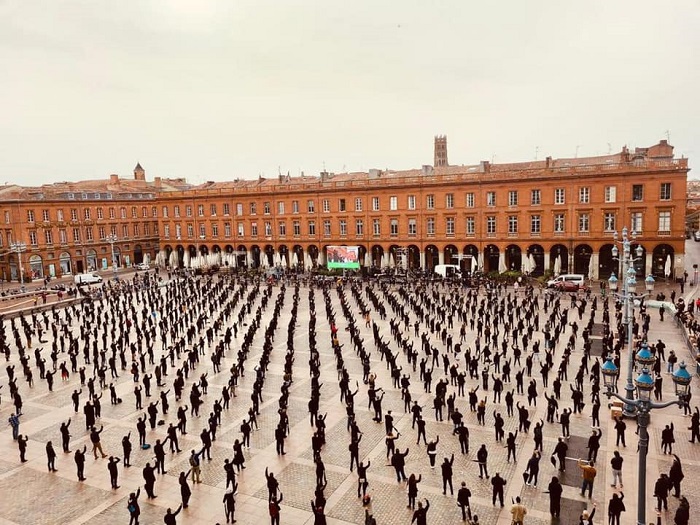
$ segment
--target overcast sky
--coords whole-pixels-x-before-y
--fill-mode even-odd
[[[527,161],[536,158],[598,155],[619,151],[622,146],[649,146],[669,136],[677,156],[700,157],[699,97],[700,89],[700,3],[696,0],[651,1],[421,0],[369,1],[252,0],[154,0],[112,1],[0,0],[0,182],[28,184],[107,177],[111,172],[130,177],[137,160],[145,167],[148,176],[185,177],[192,182],[290,174],[367,170],[371,168],[410,169],[433,163],[433,135],[447,134],[450,164]]]

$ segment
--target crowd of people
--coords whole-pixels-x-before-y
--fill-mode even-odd
[[[367,525],[378,522],[368,473],[373,461],[362,448],[363,427],[384,425],[387,464],[405,489],[412,524],[427,525],[431,502],[421,495],[422,472],[406,472],[407,458],[425,457],[425,468],[439,468],[443,496],[456,499],[458,518],[471,525],[480,523],[471,501],[473,488],[461,479],[455,496],[454,463],[477,462],[480,482],[490,485],[492,505],[503,508],[507,480],[488,458],[495,446],[507,447],[508,463],[525,453],[529,459],[523,477],[528,491],[546,489],[551,517],[560,518],[563,487],[560,479],[572,465],[580,469],[581,497],[591,499],[600,467],[601,359],[592,355],[594,326],[602,326],[603,355],[612,355],[619,369],[624,343],[623,311],[614,297],[550,293],[526,285],[515,289],[488,280],[471,288],[420,280],[408,286],[369,281],[327,281],[316,285],[294,279],[274,285],[260,278],[235,275],[178,277],[164,282],[149,271],[113,287],[103,284],[99,300],[73,302],[2,320],[0,339],[5,357],[8,389],[15,410],[9,421],[22,463],[39,451],[28,449],[29,438],[21,432],[23,400],[43,381],[52,395],[63,396],[75,412],[56,429],[64,454],[73,454],[78,482],[85,482],[86,445],[70,446],[82,423],[95,460],[104,458],[112,489],[119,490],[120,469],[130,468],[134,445],[131,431],[121,436],[122,451],[103,450],[101,433],[118,431],[102,426],[102,394],[108,393],[111,407],[130,402],[139,414],[134,428],[139,448],[154,457],[142,467],[143,486],[147,499],[155,500],[159,478],[166,473],[167,456],[182,453],[178,439],[187,434],[188,418],[205,418],[199,446],[189,452],[188,469],[178,474],[182,505],[167,509],[163,522],[173,524],[194,495],[190,484],[198,484],[221,427],[233,425],[241,431],[224,466],[226,485],[221,494],[226,523],[235,523],[237,492],[254,473],[242,474],[250,457],[250,442],[263,406],[275,405],[278,415],[274,433],[275,451],[282,458],[292,429],[288,413],[291,384],[308,380],[309,440],[316,472],[315,489],[308,499],[315,525],[326,524],[326,413],[329,407],[345,412],[350,471],[357,474],[357,496]],[[688,525],[689,503],[680,491],[684,475],[680,458],[672,452],[677,430],[670,424],[662,431],[662,449],[673,457],[671,469],[654,483],[658,512],[668,511],[668,495],[679,498],[674,524]],[[643,305],[633,323],[636,344],[648,343],[656,356],[657,400],[662,397],[662,360],[670,374],[675,365],[662,340],[652,343],[649,337],[651,317]],[[567,454],[572,418],[591,418],[587,457],[572,464]],[[623,458],[616,450],[610,463],[616,492],[606,506],[611,525],[617,524],[624,509]],[[276,474],[265,468],[270,523],[279,523],[284,497]],[[321,375],[332,354],[340,397],[325,395]],[[131,524],[139,525],[141,487],[129,493],[127,508]],[[470,443],[470,427],[493,427],[495,437],[487,443]],[[540,458],[546,453],[559,472],[539,486]],[[513,524],[524,524],[529,511],[518,496],[509,508]],[[56,450],[51,440],[44,445],[49,474],[56,472]],[[700,440],[700,412],[694,408],[689,438]],[[626,424],[621,419],[614,423],[618,446],[625,447]],[[267,372],[284,375],[278,392],[266,386]],[[384,394],[392,389],[401,395],[401,404],[387,408]],[[440,453],[449,438],[460,451],[462,458]],[[428,418],[445,426],[443,434],[427,435]],[[232,421],[230,408],[246,404],[244,421]],[[369,414],[359,410],[356,395],[366,391]],[[534,418],[543,393],[547,420]],[[595,505],[579,516],[582,524],[592,523]],[[505,433],[506,419],[517,419],[519,430]],[[209,387],[213,377],[226,385],[214,393]],[[60,372],[62,389],[54,393],[54,375]],[[125,374],[132,384],[126,393],[122,386]],[[300,353],[309,359],[305,365],[295,359]],[[415,445],[407,435],[416,432]]]

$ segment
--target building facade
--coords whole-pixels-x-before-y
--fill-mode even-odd
[[[120,179],[118,175],[111,175],[109,179],[73,183],[65,182],[34,187],[6,186],[0,189],[0,277],[4,281],[18,281],[22,272],[24,282],[33,280],[111,268],[113,263],[118,267],[127,266],[152,259],[159,250],[159,236],[156,199],[160,193],[178,190],[187,187],[184,180],[157,179],[147,183],[144,169],[137,164],[133,179]]]
[[[599,280],[618,272],[618,261],[613,258],[613,233],[627,226],[636,236],[632,247],[641,246],[643,255],[634,263],[640,276],[650,274],[660,277],[684,271],[684,259],[687,158],[674,158],[673,147],[664,140],[649,148],[623,149],[617,154],[587,158],[557,159],[509,164],[447,165],[447,137],[441,136],[435,140],[435,160],[442,166],[425,166],[415,170],[333,174],[215,182],[189,187],[181,180],[169,185],[132,181],[145,187],[140,196],[100,198],[53,201],[52,205],[70,214],[77,213],[77,226],[66,224],[66,244],[49,208],[51,235],[59,235],[60,251],[45,242],[46,228],[36,224],[37,213],[43,214],[47,200],[31,200],[29,191],[10,205],[10,225],[6,221],[3,249],[7,249],[8,231],[28,245],[24,257],[41,256],[44,274],[60,267],[62,273],[105,267],[110,247],[103,242],[102,233],[118,232],[120,263],[136,263],[147,255],[169,265],[189,265],[197,259],[239,266],[312,266],[325,264],[326,246],[358,245],[360,262],[365,267],[399,266],[431,270],[436,264],[461,264],[465,270],[524,271],[536,276],[548,271],[582,273]],[[12,278],[12,261],[5,256],[0,266]],[[79,242],[70,237],[73,227],[84,228]],[[35,212],[33,224],[27,219],[31,209]],[[59,262],[70,255],[70,267]],[[92,238],[88,241],[86,228],[92,228]]]

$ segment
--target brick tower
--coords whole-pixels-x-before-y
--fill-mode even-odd
[[[437,167],[444,166],[448,166],[447,145],[447,139],[446,135],[439,135],[435,136],[434,143],[434,166]]]

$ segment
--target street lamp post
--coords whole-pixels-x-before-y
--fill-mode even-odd
[[[22,254],[26,249],[26,243],[20,241],[10,242],[10,249],[18,254],[18,264],[20,279],[20,290],[24,292],[24,274],[22,260]]]
[[[109,242],[111,246],[112,266],[114,278],[116,279],[117,275],[117,271],[115,251],[114,245],[118,239],[115,233],[110,233],[106,238],[107,242]]]
[[[618,280],[614,272],[609,279],[609,288],[612,294],[623,301],[624,314],[623,321],[627,329],[628,371],[625,389],[627,399],[633,400],[635,388],[633,381],[634,357],[633,331],[634,319],[634,306],[653,291],[655,281],[650,274],[645,280],[646,294],[636,294],[636,272],[634,263],[642,258],[643,252],[642,246],[638,245],[636,251],[636,258],[632,252],[631,245],[636,236],[634,231],[629,238],[626,226],[622,231],[622,241],[618,241],[618,233],[614,232],[614,242],[622,244],[623,249],[622,256],[618,257],[619,252],[617,246],[613,246],[612,251],[613,259],[621,259],[623,264],[623,289],[621,293],[617,293],[618,285]],[[636,406],[632,403],[626,403],[623,408],[623,416],[631,418],[636,416]]]
[[[638,467],[637,525],[646,525],[646,460],[649,439],[647,429],[651,410],[664,408],[675,404],[682,407],[687,403],[690,396],[690,384],[693,377],[687,372],[685,362],[680,363],[679,369],[674,372],[672,377],[678,399],[664,403],[656,403],[651,400],[651,394],[654,388],[654,381],[645,365],[642,371],[635,380],[637,398],[623,397],[615,392],[618,373],[618,369],[609,356],[602,368],[607,397],[615,397],[627,405],[633,405],[636,409],[639,432]],[[647,365],[653,364],[655,357],[644,347],[638,354],[638,361]],[[646,350],[649,355],[640,355]]]

